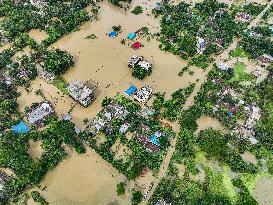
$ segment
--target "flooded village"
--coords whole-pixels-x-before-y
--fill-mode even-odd
[[[273,32],[272,27],[273,1],[260,0],[242,1],[211,0],[197,1],[160,1],[152,0],[114,1],[73,0],[65,1],[3,0],[0,4],[0,45],[0,100],[0,204],[105,205],[134,205],[139,204],[160,205],[183,204],[251,204],[272,205],[273,193],[272,89],[273,55],[271,49]],[[16,27],[10,27],[16,21]],[[20,26],[19,18],[23,19]]]

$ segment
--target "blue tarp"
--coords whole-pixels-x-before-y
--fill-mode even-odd
[[[130,86],[130,88],[125,91],[125,95],[126,94],[129,96],[137,90],[138,89],[134,86]]]
[[[110,32],[108,34],[109,37],[113,38],[117,37],[118,33],[114,31]]]
[[[137,36],[136,35],[135,33],[129,33],[127,37],[128,37],[128,39],[132,40],[133,39]]]
[[[228,116],[231,117],[233,116],[233,113],[232,112],[228,112]]]
[[[12,126],[12,131],[15,133],[26,133],[30,131],[30,129],[22,120],[19,124]]]
[[[155,145],[160,146],[159,141],[157,137],[158,136],[153,135],[150,140],[152,144],[153,143]]]

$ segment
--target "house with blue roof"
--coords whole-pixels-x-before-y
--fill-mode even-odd
[[[30,128],[22,121],[20,121],[20,123],[16,125],[12,126],[12,129],[13,133],[18,134],[22,133],[26,133],[30,131]]]
[[[136,33],[129,33],[127,37],[128,39],[132,40],[136,37]]]
[[[110,38],[114,38],[118,36],[118,32],[114,31],[110,32],[109,31],[108,35]]]
[[[129,96],[130,96],[138,89],[134,86],[130,86],[124,93]]]

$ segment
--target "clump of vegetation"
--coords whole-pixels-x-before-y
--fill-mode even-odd
[[[142,80],[146,77],[151,75],[152,73],[152,68],[146,69],[140,66],[135,66],[137,67],[134,67],[132,72],[132,76],[140,80]]]
[[[49,205],[49,204],[41,195],[38,191],[33,191],[32,190],[31,195],[34,201],[42,205]]]
[[[238,57],[242,58],[250,56],[244,51],[244,50],[238,47],[237,48],[231,51],[230,54],[231,57]]]
[[[143,197],[141,192],[137,190],[133,189],[132,192],[132,196],[131,203],[132,205],[136,205],[140,203],[142,201],[142,197]]]
[[[138,15],[142,13],[143,13],[143,8],[141,6],[137,6],[130,12],[136,15]]]
[[[122,2],[123,3],[129,3],[130,4],[132,0],[107,0],[115,6],[119,6],[117,7],[123,8]]]
[[[179,73],[178,74],[179,76],[183,76],[183,74],[187,71],[189,71],[189,66],[188,65],[184,67],[183,67]]]
[[[43,97],[44,98],[45,97],[43,92],[42,89],[37,89],[35,92],[35,94]]]
[[[112,26],[112,29],[116,32],[121,32],[122,28],[122,26],[120,25],[116,25],[118,26]]]
[[[125,183],[123,182],[119,182],[121,183],[117,184],[117,190],[116,191],[118,196],[126,194],[125,193]]]
[[[62,77],[58,77],[53,80],[53,84],[65,94],[69,95],[67,94],[69,94],[67,88],[67,84],[66,80]]]
[[[68,52],[60,50],[61,49],[55,49],[57,50],[53,50],[47,51],[44,55],[44,68],[48,71],[55,74],[56,75],[60,75],[66,72],[70,67],[74,65],[73,56],[71,56]]]
[[[101,105],[104,107],[108,106],[113,100],[113,99],[109,97],[105,97],[103,100]]]
[[[90,34],[86,36],[85,39],[88,39],[93,40],[99,38],[94,34]]]

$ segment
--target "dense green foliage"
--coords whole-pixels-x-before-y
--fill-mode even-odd
[[[33,191],[32,190],[31,195],[34,201],[40,204],[41,205],[49,205],[49,204],[41,195],[38,191]]]
[[[132,195],[131,203],[132,205],[136,205],[140,203],[142,200],[142,193],[141,192],[137,190],[133,190]]]
[[[55,75],[59,75],[65,73],[70,67],[74,65],[73,57],[68,53],[66,51],[62,51],[58,49],[54,50],[47,51],[44,55],[44,66],[46,70],[55,74]]]
[[[147,69],[143,68],[140,66],[136,66],[134,69],[133,67],[132,76],[140,80],[142,80],[146,77],[151,75],[152,73],[152,68]]]
[[[117,184],[117,190],[116,190],[118,197],[120,195],[124,195],[125,193],[125,183],[123,182],[119,182],[121,183]]]
[[[140,6],[136,6],[131,12],[136,15],[138,15],[142,13],[143,12],[143,8]]]

